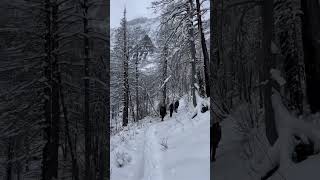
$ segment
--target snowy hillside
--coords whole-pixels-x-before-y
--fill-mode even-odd
[[[134,29],[140,29],[145,33],[140,37],[144,37],[144,35],[148,35],[150,39],[152,44],[155,48],[155,52],[157,52],[157,42],[159,27],[159,22],[160,22],[159,18],[150,18],[142,17],[140,18],[136,18],[131,20],[127,22],[128,28],[129,29],[135,34]],[[156,70],[157,60],[156,53],[148,53],[148,54],[144,60],[143,58],[139,64],[139,68],[142,72],[147,74],[147,75],[151,73],[151,74]],[[116,40],[116,28],[111,28],[110,36],[111,40],[111,47],[112,49]],[[143,40],[141,39],[135,39],[134,38],[135,42]]]
[[[131,28],[141,27],[144,31],[145,30],[153,42],[155,42],[157,37],[157,33],[159,29],[159,23],[160,21],[158,17],[154,18],[140,17],[142,18],[136,18],[128,21],[128,27]],[[110,30],[111,46],[114,41],[116,28],[111,28]]]
[[[157,34],[157,33],[159,30],[159,24],[160,20],[157,16],[157,18],[152,18],[140,17],[142,18],[138,18],[128,21],[128,25],[130,28],[130,26],[134,28],[135,27],[139,27],[137,26],[143,27],[143,28],[147,33],[153,42],[156,42]]]
[[[199,114],[193,119],[191,119],[194,110],[191,105],[184,97],[180,102],[178,113],[173,113],[171,119],[168,114],[162,123],[159,117],[146,117],[138,123],[129,125],[128,128],[111,137],[111,150],[110,154],[111,180],[177,180],[181,179],[186,180],[191,180],[202,179],[200,180],[210,179],[209,145],[210,141],[209,134],[210,134],[209,125],[209,112]]]

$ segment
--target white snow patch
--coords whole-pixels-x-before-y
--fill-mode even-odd
[[[281,76],[281,72],[279,70],[275,69],[271,69],[270,71],[271,75],[272,78],[277,81],[280,86],[282,86],[286,83],[285,79]]]
[[[161,86],[160,89],[162,89],[170,79],[171,78],[171,74],[169,77],[167,77]]]
[[[162,123],[159,117],[147,117],[139,122],[141,124],[134,124],[117,134],[111,137],[111,150],[110,154],[111,158],[110,162],[111,172],[111,180],[174,180],[181,179],[185,180],[206,179],[210,179],[210,158],[209,154],[210,136],[210,116],[209,111],[204,113],[200,113],[193,119],[191,119],[193,107],[191,102],[188,102],[185,95],[179,102],[178,112],[173,114],[171,118],[167,115]],[[115,162],[116,159],[115,152],[126,152],[133,159],[127,164],[119,169]],[[167,147],[164,151],[161,144],[163,139],[167,139]]]

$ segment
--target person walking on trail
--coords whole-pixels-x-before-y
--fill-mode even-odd
[[[169,107],[170,111],[170,117],[172,117],[172,115],[174,107],[173,103],[171,103]]]
[[[221,139],[221,127],[219,122],[214,122],[212,126],[211,124],[210,130],[211,134],[209,135],[211,136],[210,139],[211,139],[210,146],[210,153],[211,157],[210,159],[211,161],[215,161],[216,160],[215,158],[216,150]]]
[[[179,100],[177,100],[174,105],[174,109],[177,114],[177,110],[179,106]]]
[[[161,105],[160,108],[160,115],[162,120],[161,120],[162,122],[166,114],[166,109],[165,105]]]

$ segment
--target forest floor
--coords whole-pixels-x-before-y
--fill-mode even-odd
[[[168,113],[162,123],[159,117],[146,117],[138,123],[129,124],[127,129],[123,130],[111,137],[111,150],[110,154],[111,158],[110,164],[111,170],[111,180],[173,180],[182,179],[186,180],[205,179],[210,179],[210,157],[209,153],[210,139],[210,123],[209,112],[199,114],[193,119],[191,119],[194,111],[191,105],[186,100],[182,99],[177,113],[174,112],[171,119]]]

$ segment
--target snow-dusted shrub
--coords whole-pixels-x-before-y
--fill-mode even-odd
[[[115,154],[116,158],[116,166],[120,168],[126,165],[131,162],[132,158],[131,157],[128,153],[124,152],[118,152]]]
[[[163,138],[160,144],[161,145],[161,149],[164,151],[168,149],[168,145],[167,138]]]
[[[243,148],[243,152],[246,157],[247,158],[251,158],[256,152],[259,145],[259,139],[261,135],[260,131],[261,131],[263,122],[261,122],[262,118],[262,114],[257,105],[251,104],[243,104],[239,106],[239,107],[232,115],[232,116],[235,121],[235,125],[236,123],[235,129],[237,132],[241,137],[242,143],[244,144]]]

